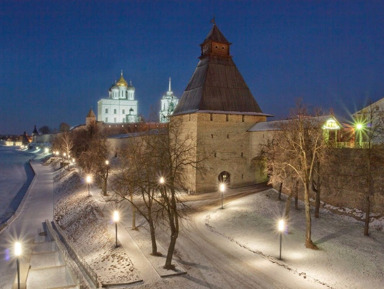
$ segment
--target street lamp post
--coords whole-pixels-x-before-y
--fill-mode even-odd
[[[163,176],[159,178],[160,189],[160,193],[161,197],[165,199],[166,197],[166,193],[164,185],[165,185],[165,179]],[[164,190],[162,193],[162,189]]]
[[[87,185],[88,191],[88,196],[92,195],[90,193],[90,185],[92,181],[92,177],[91,175],[87,175],[86,178]]]
[[[22,250],[21,244],[20,242],[16,242],[14,246],[14,255],[16,256],[17,268],[17,275],[18,285],[18,289],[20,289],[20,272],[19,257],[21,256]]]
[[[106,160],[105,163],[106,167],[106,171],[105,184],[105,190],[104,195],[107,195],[107,183],[108,179],[109,167],[109,160]]]
[[[226,184],[224,183],[220,183],[219,188],[219,189],[221,193],[221,202],[222,204],[221,209],[225,208],[223,207],[224,193],[226,189]]]
[[[116,209],[113,213],[113,221],[115,224],[115,248],[119,247],[118,246],[117,237],[117,223],[118,223],[120,218],[119,213]]]
[[[280,237],[280,249],[279,260],[283,259],[281,258],[282,248],[282,235],[285,229],[285,221],[284,219],[280,219],[278,222],[278,229]]]
[[[361,123],[356,123],[355,125],[355,129],[357,130],[359,141],[358,141],[360,149],[362,146],[362,131],[364,127],[365,126]]]

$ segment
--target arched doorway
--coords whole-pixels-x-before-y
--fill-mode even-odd
[[[223,182],[227,184],[228,185],[230,185],[230,173],[226,171],[222,171],[218,176],[218,180],[220,183]]]

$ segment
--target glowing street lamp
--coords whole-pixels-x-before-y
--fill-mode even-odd
[[[120,219],[119,213],[116,209],[113,213],[113,221],[115,224],[115,236],[116,236],[115,240],[116,240],[115,244],[115,248],[119,247],[118,246],[117,239],[117,223],[118,223]]]
[[[165,178],[164,177],[160,177],[159,179],[159,183],[160,185],[164,185],[165,183]]]
[[[355,124],[355,130],[357,131],[359,140],[359,147],[363,146],[362,145],[362,130],[363,132],[364,127],[363,123],[361,123],[359,122]]]
[[[88,196],[92,195],[90,193],[90,185],[92,182],[92,175],[88,174],[86,177],[86,181],[88,190]]]
[[[106,170],[105,181],[103,193],[106,197],[107,193],[107,184],[108,178],[109,168],[109,164],[110,164],[109,160],[105,160]]]
[[[278,230],[280,237],[280,249],[279,260],[283,259],[281,258],[282,246],[282,235],[285,230],[285,221],[284,219],[280,219],[278,222]]]
[[[18,285],[18,289],[20,289],[20,272],[19,257],[21,256],[22,252],[22,247],[20,242],[15,242],[14,249],[14,255],[16,256],[17,268],[17,275]]]
[[[220,193],[221,191],[221,199],[222,203],[221,201],[222,204],[221,209],[225,208],[223,207],[224,193],[226,189],[226,184],[224,183],[220,183],[219,188]]]

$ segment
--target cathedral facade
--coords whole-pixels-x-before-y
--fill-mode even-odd
[[[161,100],[161,104],[159,114],[159,119],[160,123],[165,123],[169,122],[169,118],[173,113],[177,105],[179,100],[178,99],[173,93],[172,89],[171,88],[171,78],[169,78],[169,87],[168,91],[164,94]]]
[[[135,123],[139,121],[138,112],[138,102],[135,98],[135,89],[132,85],[132,83],[128,84],[123,76],[123,72],[121,72],[120,78],[115,84],[110,87],[109,92],[109,97],[98,100],[98,113],[97,120],[106,123]]]

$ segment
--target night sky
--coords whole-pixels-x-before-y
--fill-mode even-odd
[[[136,98],[139,102],[139,112],[147,117],[151,110],[158,110],[160,98],[168,88],[168,77],[172,76],[172,87],[175,94],[180,97],[195,69],[200,53],[200,44],[211,29],[210,19],[215,16],[217,26],[232,44],[230,53],[263,112],[275,115],[275,119],[286,117],[298,97],[302,98],[307,105],[322,107],[326,112],[332,107],[336,113],[343,116],[360,108],[369,99],[375,101],[384,96],[384,1],[160,1],[8,1],[0,0],[0,134],[20,134],[24,131],[31,133],[34,125],[58,128],[61,121],[73,125],[82,124],[91,106],[97,114],[97,100],[108,95],[108,89],[119,77],[122,68],[126,81],[131,80],[136,89]]]

